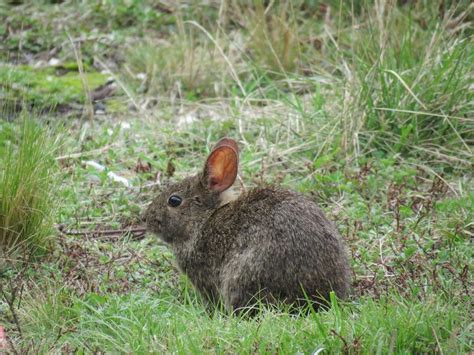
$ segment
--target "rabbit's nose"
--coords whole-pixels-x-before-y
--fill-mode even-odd
[[[150,208],[151,208],[152,203],[150,202],[144,209],[142,212],[140,216],[140,220],[144,223],[148,223],[147,222],[153,214]]]
[[[151,232],[157,234],[161,234],[162,232],[162,225],[161,220],[160,220],[154,216],[150,216],[146,221],[146,228]]]

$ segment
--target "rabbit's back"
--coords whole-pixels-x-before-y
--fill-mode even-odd
[[[266,187],[252,190],[214,213],[203,228],[200,240],[202,244],[199,250],[207,249],[208,256],[214,249],[219,252],[225,249],[225,253],[211,257],[214,270],[219,270],[219,275],[216,275],[215,286],[228,305],[235,309],[246,305],[254,295],[259,294],[262,298],[271,302],[275,300],[294,302],[309,297],[315,299],[322,297],[327,299],[330,291],[334,290],[340,298],[346,297],[349,287],[349,270],[347,258],[341,237],[333,225],[313,202],[298,193],[273,187]]]

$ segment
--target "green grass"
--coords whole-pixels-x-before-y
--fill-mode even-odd
[[[30,118],[25,117],[18,127],[13,128],[5,122],[0,122],[0,131],[1,143],[0,148],[2,169],[0,173],[0,247],[3,255],[7,255],[11,252],[21,250],[45,251],[49,244],[49,240],[53,235],[53,224],[55,213],[55,164],[54,157],[58,147],[54,138],[49,137],[46,131]]]
[[[0,66],[2,96],[19,92],[19,112],[45,105],[48,109],[30,125],[26,140],[13,138],[26,129],[21,120],[0,121],[0,149],[13,154],[25,149],[24,159],[1,159],[0,176],[10,184],[1,193],[17,197],[19,182],[29,181],[5,170],[27,172],[40,185],[26,184],[29,194],[39,197],[37,207],[12,218],[30,226],[42,219],[41,238],[52,235],[58,243],[40,261],[29,264],[7,262],[0,272],[0,318],[14,351],[58,352],[297,353],[467,353],[474,347],[470,310],[474,208],[473,159],[474,133],[472,79],[472,6],[468,1],[402,2],[274,2],[266,9],[261,1],[251,6],[239,0],[206,7],[181,1],[162,9],[149,1],[94,1],[79,3],[2,6],[1,59],[10,63]],[[266,181],[297,190],[313,198],[336,223],[346,243],[352,263],[353,296],[345,302],[333,301],[333,307],[324,313],[289,315],[283,307],[262,310],[254,319],[242,319],[218,309],[207,309],[184,276],[177,270],[172,253],[152,236],[136,238],[126,230],[140,223],[140,215],[161,184],[198,172],[213,143],[226,134],[238,139],[241,150],[240,174],[246,189]],[[77,63],[70,41],[74,40],[92,89],[109,75],[115,77],[120,90],[104,103],[105,113],[97,113],[86,122],[76,113],[67,112],[67,130],[51,123],[65,121],[62,111],[54,111],[54,107],[82,104],[86,95],[76,66],[65,71],[45,65],[53,57],[64,63]],[[45,127],[63,142],[61,154],[50,147]],[[127,179],[131,188],[111,179],[110,172]],[[25,230],[16,234],[39,245]],[[54,159],[59,166],[59,174],[49,174]],[[87,161],[101,164],[106,169],[98,170]],[[50,234],[53,221],[57,229]]]
[[[357,99],[355,114],[359,115],[363,131],[359,133],[353,122],[358,120],[351,115],[348,121],[351,134],[362,134],[361,140],[370,142],[361,145],[393,153],[401,153],[405,155],[422,156],[437,162],[443,156],[454,156],[449,164],[472,164],[472,154],[473,136],[471,75],[474,52],[470,38],[460,38],[455,31],[446,31],[452,18],[448,17],[440,23],[436,18],[429,18],[424,25],[430,30],[425,30],[419,20],[423,13],[410,9],[406,10],[394,8],[385,10],[390,12],[383,16],[383,23],[373,23],[369,21],[355,38],[351,38],[352,46],[346,57],[354,64],[356,80],[354,90],[360,90],[360,95]],[[404,34],[400,36],[388,35],[392,33]]]
[[[458,320],[467,317],[466,310],[438,298],[430,298],[421,303],[398,296],[382,298],[376,301],[365,297],[350,305],[340,305],[334,302],[330,311],[314,314],[291,315],[282,310],[262,308],[257,318],[249,319],[230,316],[218,310],[208,313],[193,297],[186,304],[180,304],[172,297],[163,294],[135,293],[123,296],[90,294],[83,299],[74,298],[60,290],[51,296],[42,294],[35,299],[27,299],[24,309],[24,329],[33,329],[33,338],[23,339],[25,343],[36,344],[35,351],[44,351],[53,347],[91,352],[97,351],[146,353],[150,351],[188,353],[210,352],[215,353],[275,353],[311,353],[323,349],[327,352],[373,353],[380,352],[412,353],[417,352],[437,352],[458,353],[468,350],[472,339],[469,333],[473,329],[460,329]]]

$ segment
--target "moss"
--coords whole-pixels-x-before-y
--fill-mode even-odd
[[[33,68],[29,66],[0,66],[0,104],[5,107],[5,102],[20,102],[22,106],[47,107],[53,107],[66,104],[73,102],[79,103],[83,103],[86,98],[81,76],[78,71],[67,71],[64,74],[65,67],[59,68]],[[107,75],[95,72],[86,72],[84,76],[89,89],[92,90],[103,84],[107,81]]]

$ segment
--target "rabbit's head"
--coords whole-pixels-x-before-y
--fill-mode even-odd
[[[195,236],[212,213],[225,203],[228,199],[225,193],[233,184],[236,178],[238,169],[238,146],[234,140],[227,138],[223,138],[215,146],[207,159],[202,172],[167,187],[152,201],[145,214],[145,218],[148,230],[159,235],[165,242],[172,244],[184,242]]]

